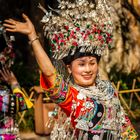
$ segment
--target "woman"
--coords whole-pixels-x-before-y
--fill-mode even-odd
[[[27,35],[42,73],[40,79],[41,86],[54,102],[58,104],[62,109],[66,113],[67,117],[65,121],[59,117],[62,122],[56,122],[51,135],[51,139],[66,139],[103,140],[118,140],[136,139],[137,135],[129,120],[125,115],[117,95],[110,82],[101,80],[98,75],[99,66],[98,66],[101,54],[106,47],[109,47],[112,39],[112,26],[111,19],[108,13],[113,13],[110,9],[105,1],[99,0],[95,8],[93,3],[86,0],[78,0],[72,3],[63,1],[59,4],[61,12],[54,10],[52,11],[57,13],[55,16],[48,12],[48,14],[40,5],[39,7],[47,13],[42,20],[45,24],[44,29],[47,37],[50,41],[50,45],[53,53],[53,57],[57,60],[63,60],[67,68],[71,78],[67,80],[64,78],[63,73],[59,73],[43,49],[39,41],[39,39],[36,33],[33,25],[27,16],[23,14],[25,22],[21,22],[10,19],[6,20],[4,25],[7,31],[14,32],[19,32]],[[64,66],[60,67],[64,70]]]
[[[3,68],[0,70],[0,74],[1,78],[0,78],[2,82],[1,81],[0,91],[0,139],[5,140],[18,140],[20,139],[18,125],[15,120],[16,120],[15,115],[18,112],[20,112],[32,107],[32,103],[29,100],[21,90],[21,89],[17,80],[13,72],[11,71],[7,68]],[[9,85],[11,88],[11,89],[8,87]],[[6,84],[4,83],[3,82],[6,82]],[[8,84],[8,86],[5,85]]]

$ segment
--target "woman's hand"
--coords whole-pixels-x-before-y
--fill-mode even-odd
[[[36,33],[34,26],[31,21],[28,17],[29,16],[27,16],[24,14],[22,14],[23,18],[24,18],[25,22],[20,22],[16,20],[12,19],[8,19],[4,21],[4,24],[3,24],[6,29],[6,31],[13,32],[17,32],[27,35],[30,41],[31,40],[33,39],[37,36]]]
[[[18,83],[18,82],[13,72],[11,71],[7,68],[3,67],[0,71],[1,79],[6,82],[11,86],[19,84]]]
[[[52,63],[50,59],[44,50],[39,40],[35,30],[34,26],[28,17],[24,14],[22,15],[25,21],[26,22],[21,22],[11,19],[5,20],[5,23],[3,24],[6,29],[6,31],[15,32],[21,33],[27,35],[29,39],[30,43],[30,44],[32,47],[38,64],[40,68],[40,69],[45,76],[46,78],[51,84],[52,86],[55,82],[56,75],[55,71],[56,72],[55,68]]]

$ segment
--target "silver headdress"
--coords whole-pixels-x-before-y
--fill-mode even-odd
[[[74,54],[77,48],[79,48],[80,52],[93,52],[98,55],[100,56],[103,52],[105,48],[111,47],[112,38],[113,26],[113,22],[112,18],[113,10],[112,6],[109,5],[106,0],[100,0],[96,3],[90,2],[87,0],[75,0],[75,2],[65,1],[61,1],[59,0],[58,10],[55,10],[50,7],[49,6],[50,11],[45,10],[40,4],[39,6],[45,13],[45,15],[41,21],[41,22],[45,24],[44,27],[44,33],[47,38],[50,41],[51,49],[54,58],[59,60],[65,57],[71,53],[70,55]]]

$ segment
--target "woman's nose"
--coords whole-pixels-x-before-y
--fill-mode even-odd
[[[91,72],[91,67],[88,65],[86,65],[85,70],[87,72]]]

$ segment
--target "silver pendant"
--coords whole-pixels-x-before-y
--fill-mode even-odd
[[[76,128],[87,131],[89,130],[89,128],[86,120],[78,120],[78,123],[76,124]]]
[[[92,139],[93,140],[99,140],[100,137],[98,135],[94,135]]]
[[[83,137],[83,140],[88,140],[88,133],[85,133]]]
[[[89,127],[93,127],[93,124],[91,120],[88,124]]]

